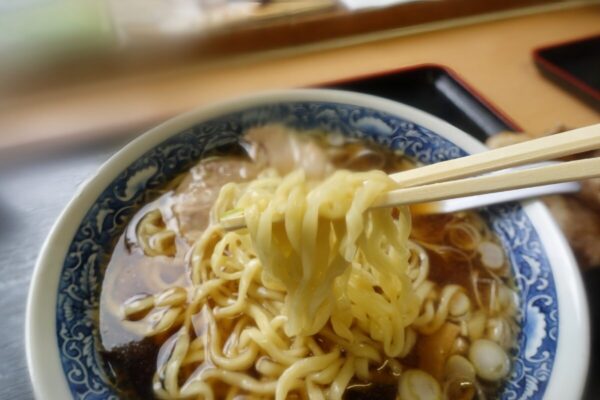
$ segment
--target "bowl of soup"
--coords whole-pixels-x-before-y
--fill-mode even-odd
[[[581,278],[569,248],[544,206],[540,202],[510,203],[450,214],[433,214],[409,207],[369,209],[376,196],[394,187],[389,174],[486,150],[484,146],[449,124],[409,106],[371,96],[331,90],[298,90],[258,95],[197,110],[175,118],[142,135],[111,158],[77,194],[57,221],[39,256],[29,296],[26,332],[28,364],[36,397],[47,399],[83,398],[172,399],[529,399],[581,397],[585,381],[589,350],[589,322]],[[228,230],[223,222],[233,214],[245,217],[244,226]]]

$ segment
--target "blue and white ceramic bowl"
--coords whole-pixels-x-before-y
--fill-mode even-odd
[[[371,139],[396,149],[426,164],[485,150],[483,146],[466,134],[438,119],[408,106],[371,96],[329,90],[295,90],[251,97],[195,111],[170,120],[140,137],[111,158],[72,200],[56,223],[39,256],[29,296],[26,330],[28,364],[36,396],[40,399],[101,399],[117,397],[104,371],[99,349],[97,315],[103,270],[110,256],[113,245],[130,217],[148,198],[148,193],[189,168],[208,150],[234,140],[248,128],[278,122],[300,129],[318,128]],[[588,313],[580,276],[575,262],[563,237],[545,208],[538,201],[491,207],[482,211],[492,228],[497,232],[510,256],[520,295],[522,332],[519,337],[513,370],[502,392],[502,399],[575,399],[581,396],[587,371],[589,344]]]

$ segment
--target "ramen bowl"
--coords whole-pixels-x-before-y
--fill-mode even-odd
[[[55,224],[39,256],[29,294],[26,328],[27,360],[36,397],[46,399],[101,399],[118,397],[101,356],[98,314],[103,273],[115,244],[132,215],[169,181],[189,168],[211,150],[235,141],[248,129],[274,123],[283,124],[300,131],[318,129],[372,141],[399,151],[418,162],[428,164],[484,151],[485,147],[467,134],[436,118],[409,106],[367,95],[329,90],[294,90],[253,96],[197,110],[172,119],[141,136],[112,157],[78,192]],[[579,398],[582,394],[586,376],[589,350],[589,321],[583,286],[575,261],[562,235],[544,206],[539,201],[498,205],[480,210],[485,220],[500,239],[510,261],[519,296],[519,323],[521,327],[512,356],[512,368],[499,393],[499,397],[505,399]]]

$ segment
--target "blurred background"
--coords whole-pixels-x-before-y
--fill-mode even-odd
[[[257,90],[313,85],[370,72],[425,62],[453,63],[471,59],[468,68],[474,69],[487,62],[497,62],[517,56],[503,49],[513,40],[496,30],[492,39],[467,31],[454,31],[437,39],[427,39],[426,32],[444,32],[452,28],[559,10],[569,10],[595,3],[591,1],[537,0],[259,0],[3,0],[0,4],[0,151],[31,145],[82,142],[94,138],[140,131],[170,116],[204,103]],[[539,44],[541,37],[548,42],[577,27],[569,27],[563,24],[553,29],[539,28],[518,35],[521,39]],[[377,50],[392,38],[408,37],[404,48],[397,40],[392,53]],[[340,57],[335,62],[336,48],[356,53],[356,57]],[[505,54],[490,54],[492,49]]]

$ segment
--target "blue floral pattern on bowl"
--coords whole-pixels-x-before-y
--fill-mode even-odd
[[[163,185],[178,174],[188,169],[210,150],[233,141],[249,128],[270,123],[282,123],[300,130],[318,129],[339,132],[351,137],[371,140],[399,151],[424,164],[432,163],[467,155],[459,147],[425,128],[398,117],[359,106],[320,102],[294,102],[256,107],[203,122],[171,137],[149,151],[124,170],[101,194],[82,220],[71,243],[62,268],[56,310],[56,331],[63,371],[74,398],[87,399],[118,398],[108,376],[101,355],[97,319],[102,278],[113,248],[130,217],[144,204],[153,198]],[[558,303],[554,280],[544,248],[532,223],[517,203],[482,209],[483,214],[502,241],[510,257],[519,291],[522,313],[520,320],[522,327],[514,353],[513,370],[501,392],[501,399],[542,399],[551,374],[558,338]]]

